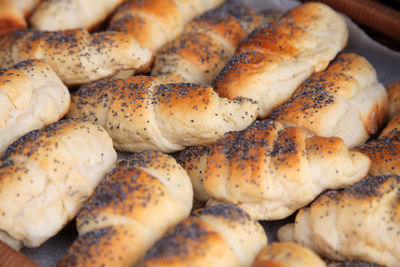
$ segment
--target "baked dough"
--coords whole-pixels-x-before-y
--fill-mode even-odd
[[[85,30],[81,29],[61,31],[52,32],[28,30],[24,31],[16,31],[0,37],[0,66],[4,68],[9,67],[21,61],[29,59],[42,59],[51,66],[64,83],[68,85],[81,84],[109,76],[121,70],[136,70],[148,64],[151,60],[151,55],[150,51],[146,49],[142,49],[133,37],[127,34],[118,32],[101,32],[90,34]]]
[[[0,156],[4,153],[7,147],[18,138],[32,130],[39,129],[60,119],[67,113],[70,103],[70,96],[68,90],[51,68],[50,66],[38,60],[29,60],[20,63],[8,69],[0,70]]]
[[[219,205],[206,209],[202,210],[196,213],[194,217],[190,217],[168,231],[145,255],[143,259],[138,265],[138,267],[151,266],[188,266],[197,267],[208,266],[233,267],[240,266],[245,267],[250,266],[259,252],[267,243],[267,237],[261,225],[256,221],[251,220],[249,216],[240,209],[231,205]]]
[[[180,167],[172,157],[160,152],[140,152],[130,155],[129,159],[118,162],[116,167],[108,174],[96,189],[93,195],[80,211],[77,217],[77,226],[79,235],[58,266],[134,266],[137,260],[141,258],[144,254],[164,233],[168,229],[188,216],[192,208],[193,190],[187,172]]]
[[[81,28],[90,29],[99,24],[117,7],[125,0],[44,0],[36,9],[30,18],[31,23],[33,28],[40,30],[54,31]]]
[[[32,131],[15,141],[7,150],[0,163],[0,239],[15,248],[19,248],[22,244],[29,247],[37,247],[53,236],[74,217],[83,203],[91,194],[104,175],[112,166],[116,159],[116,153],[112,145],[112,141],[104,129],[93,123],[76,120],[65,120],[52,124],[44,129]]]
[[[220,96],[231,98],[241,96],[250,98],[260,102],[260,117],[264,118],[275,108],[289,99],[298,86],[314,72],[324,70],[332,59],[342,50],[347,42],[348,32],[345,20],[331,8],[321,3],[311,2],[299,6],[285,14],[278,20],[269,24],[263,24],[246,37],[240,44],[235,55],[225,66],[213,83],[213,87]]]
[[[335,260],[362,260],[390,267],[400,266],[400,247],[396,244],[400,244],[400,207],[399,203],[400,187],[400,177],[393,176],[375,176],[369,177],[356,184],[349,187],[342,191],[329,191],[318,198],[310,207],[300,210],[296,217],[295,224],[285,226],[286,230],[294,228],[293,237],[296,242],[313,250],[325,257]]]
[[[391,84],[387,86],[387,91],[389,99],[389,118],[393,118],[395,115],[399,113],[400,109],[400,81]]]
[[[309,249],[301,246],[297,244],[289,242],[276,242],[266,247],[260,252],[252,266],[253,267],[325,267],[327,266],[323,260],[319,256]]]
[[[135,76],[126,80],[116,79],[106,79],[82,86],[78,91],[72,94],[71,105],[68,116],[74,118],[84,118],[97,123],[105,127],[113,139],[115,148],[124,151],[157,150],[165,152],[170,152],[182,150],[188,146],[214,142],[225,133],[229,131],[244,129],[256,119],[259,105],[251,100],[241,98],[232,100],[218,97],[211,87],[187,83],[163,84],[157,78],[149,76]]]
[[[224,0],[131,0],[121,5],[112,17],[109,26],[107,30],[128,32],[131,35],[139,42],[141,46],[149,49],[154,52],[169,41],[173,39],[183,31],[184,25],[195,17],[206,11],[215,8],[224,2]]]
[[[195,198],[200,201],[207,201],[207,205],[214,205],[221,202],[231,203],[244,209],[253,219],[262,220],[275,220],[287,217],[298,209],[308,204],[326,189],[342,188],[358,181],[367,175],[370,165],[370,160],[360,152],[349,152],[341,139],[334,137],[329,138],[316,136],[310,137],[302,128],[285,128],[278,122],[265,120],[257,121],[244,131],[228,133],[213,145],[193,147],[187,149],[179,155],[179,161],[188,172],[194,186]]]
[[[364,57],[354,54],[342,54],[333,61],[326,71],[315,73],[300,86],[290,100],[272,112],[270,118],[280,121],[286,125],[293,125],[304,128],[314,134],[327,137],[334,136],[341,137],[347,146],[351,147],[365,143],[370,136],[375,134],[381,126],[385,123],[388,111],[388,98],[387,93],[383,85],[378,82],[376,73],[373,67]]]
[[[165,45],[156,53],[154,66],[152,70],[153,75],[166,82],[192,82],[196,83],[207,84],[211,82],[229,59],[233,56],[234,52],[240,41],[250,32],[262,23],[255,12],[246,6],[234,4],[231,0],[217,9],[211,10],[196,18],[186,25],[185,30],[177,38]]]

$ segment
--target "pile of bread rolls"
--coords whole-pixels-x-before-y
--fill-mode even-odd
[[[326,5],[312,2],[300,5],[284,14],[258,14],[238,0],[124,0],[108,1],[52,0],[33,1],[2,0],[0,8],[0,240],[15,249],[40,246],[75,218],[79,235],[65,254],[60,256],[59,266],[323,266],[355,261],[388,266],[400,266],[400,123],[400,84],[390,85],[387,90],[378,80],[373,66],[361,55],[341,53],[348,41],[348,30],[344,18]],[[295,213],[295,223],[283,226],[278,232],[279,241],[268,245],[266,231],[257,220],[276,220],[286,218]],[[126,159],[117,161],[117,151],[125,152]]]

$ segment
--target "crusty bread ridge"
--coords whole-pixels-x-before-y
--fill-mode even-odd
[[[262,23],[255,12],[246,6],[229,1],[216,9],[207,12],[196,18],[187,24],[182,34],[159,49],[155,56],[154,66],[152,70],[152,75],[156,76],[164,81],[175,82],[192,82],[196,83],[207,84],[211,82],[229,59],[233,56],[234,52],[240,41],[249,33]]]
[[[30,18],[30,21],[34,29],[50,31],[66,30],[80,28],[90,29],[102,22],[117,6],[121,4],[125,0],[48,0],[44,0],[36,9]]]
[[[342,17],[326,5],[319,3],[306,3],[295,8],[284,15],[278,20],[270,24],[263,24],[247,36],[240,44],[235,55],[225,66],[213,83],[213,87],[219,95],[230,98],[240,96],[251,98],[260,103],[260,117],[264,118],[275,108],[289,99],[297,87],[314,72],[323,70],[336,55],[347,43],[348,33],[346,23]]]
[[[171,156],[158,152],[139,152],[131,155],[129,159],[118,162],[116,167],[108,174],[96,189],[93,195],[80,211],[77,217],[77,226],[79,235],[58,266],[133,266],[165,231],[189,215],[192,205],[193,191],[190,180],[185,170],[181,168]]]
[[[244,129],[256,119],[259,106],[251,100],[245,99],[236,99],[230,100],[218,97],[211,87],[186,83],[162,84],[157,78],[149,76],[135,76],[126,80],[116,79],[106,79],[83,86],[71,96],[71,107],[67,116],[84,118],[104,126],[113,139],[115,148],[124,151],[159,150],[165,152],[170,152],[182,150],[188,146],[199,144],[212,143],[228,131]]]
[[[291,242],[276,242],[266,247],[260,252],[252,266],[253,267],[325,267],[327,266],[323,260],[314,252],[307,248]]]
[[[9,67],[21,61],[28,59],[41,59],[51,66],[65,84],[70,85],[86,83],[95,80],[112,75],[121,70],[134,70],[148,64],[151,59],[151,53],[146,49],[142,49],[134,38],[128,34],[117,32],[101,32],[90,34],[85,30],[81,29],[50,32],[33,30],[17,31],[0,37],[0,66],[4,68]]]
[[[313,250],[325,257],[335,260],[361,260],[391,267],[400,265],[400,249],[398,245],[400,241],[400,217],[399,195],[400,191],[400,180],[398,176],[388,175],[390,176],[371,176],[341,191],[328,191],[321,196],[308,208],[301,209],[296,216],[295,224],[285,226],[286,230],[294,229],[293,237],[296,242]]]
[[[220,205],[197,211],[195,215],[185,220],[169,230],[145,255],[138,265],[139,267],[148,266],[191,266],[195,267],[208,266],[234,267],[237,266],[250,266],[259,252],[267,243],[267,237],[262,227],[258,222],[253,220],[244,212],[240,209],[231,205]]]
[[[37,60],[29,60],[20,63],[8,69],[0,71],[0,156],[4,153],[7,147],[18,138],[32,130],[39,129],[62,118],[67,113],[70,103],[70,96],[68,90],[51,68],[49,65]]]
[[[184,25],[193,18],[210,9],[215,8],[221,4],[223,0],[136,0],[125,2],[120,6],[111,19],[108,30],[128,32],[139,42],[142,47],[148,48],[153,52],[157,50],[163,45],[174,38],[183,31]]]
[[[334,136],[342,138],[345,143],[348,147],[352,147],[365,143],[370,136],[375,134],[381,126],[385,123],[388,111],[388,98],[387,93],[383,85],[377,80],[377,76],[373,66],[363,57],[352,53],[339,55],[329,66],[325,71],[315,73],[298,88],[291,99],[273,111],[269,118],[282,122],[286,125],[293,125],[306,129],[314,134],[327,137]]]
[[[91,194],[103,176],[114,163],[116,159],[116,153],[112,145],[112,141],[104,129],[93,123],[76,120],[64,120],[52,124],[44,129],[32,131],[15,141],[7,150],[0,163],[0,213],[2,217],[0,221],[0,238],[15,248],[19,247],[23,244],[30,247],[35,247],[40,245],[55,234],[74,217],[83,203]]]
[[[329,138],[317,136],[310,137],[302,128],[284,128],[281,123],[268,120],[255,122],[245,130],[238,132],[231,132],[227,134],[212,145],[188,148],[180,154],[178,160],[188,172],[194,186],[195,198],[200,201],[207,201],[207,205],[214,205],[221,202],[234,204],[245,210],[253,219],[264,220],[273,220],[285,218],[297,210],[313,201],[320,193],[329,188],[334,189],[344,187],[358,181],[367,175],[370,165],[370,160],[360,152],[349,152],[342,140],[334,137]]]

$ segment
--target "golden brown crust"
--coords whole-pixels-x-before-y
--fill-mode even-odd
[[[347,41],[347,31],[345,21],[329,7],[319,3],[306,3],[290,11],[277,21],[260,26],[250,34],[240,43],[235,56],[225,66],[213,83],[214,88],[221,96],[230,97],[245,96],[260,102],[261,108],[260,116],[265,117],[270,112],[289,98],[297,87],[313,72],[323,70],[328,64],[344,46]]]
[[[329,191],[318,198],[309,208],[300,210],[296,217],[295,230],[295,236],[296,242],[311,248],[321,255],[334,260],[362,260],[386,266],[396,266],[400,264],[399,247],[393,245],[399,243],[400,220],[399,216],[400,212],[399,198],[400,188],[400,177],[391,175],[389,176],[375,176],[366,178],[359,182],[340,191]]]
[[[116,153],[112,146],[112,141],[104,129],[95,124],[78,120],[65,120],[52,124],[44,129],[32,131],[15,141],[7,150],[0,164],[0,210],[3,215],[0,224],[0,230],[6,232],[11,237],[30,247],[38,246],[54,235],[75,216],[82,204],[90,195],[105,173],[114,163],[116,159]]]
[[[15,30],[20,30],[25,29],[27,28],[27,24],[25,20],[23,12],[19,9],[15,2],[11,0],[7,0],[9,1],[0,1],[0,35],[2,35],[6,34]]]
[[[335,136],[342,138],[347,146],[352,147],[363,143],[381,127],[386,120],[388,100],[386,92],[383,86],[377,81],[377,77],[375,71],[365,58],[354,54],[342,54],[333,61],[325,71],[319,72],[314,74],[302,84],[295,92],[294,96],[287,102],[272,112],[270,118],[280,121],[286,124],[293,125],[304,128],[315,134],[328,137]]]
[[[400,175],[400,114],[395,116],[394,116],[387,126],[382,132],[380,136],[376,139],[355,148],[355,150],[359,151],[363,153],[368,156],[371,160],[371,168],[369,172],[372,175],[385,175],[389,174]]]
[[[221,4],[223,0],[216,0],[208,1],[209,7],[197,0],[193,1],[181,0],[135,0],[126,3],[120,6],[110,21],[109,30],[127,32],[135,37],[142,46],[154,51],[158,50],[162,45],[176,37],[183,29],[185,23],[208,9],[214,8]]]
[[[133,37],[123,33],[115,32],[101,32],[90,35],[86,30],[79,29],[65,31],[45,32],[31,30],[21,31],[16,31],[4,36],[0,36],[0,65],[4,67],[8,67],[26,59],[41,59],[50,65],[63,81],[65,84],[79,84],[88,82],[112,75],[120,70],[135,70],[147,64],[151,59],[150,51],[141,48]]]
[[[92,197],[84,204],[77,217],[77,225],[79,236],[62,260],[59,266],[132,266],[156,240],[160,238],[167,229],[188,216],[192,206],[192,189],[188,175],[176,162],[171,156],[158,152],[143,152],[133,154],[129,159],[119,162],[116,167],[105,178],[96,189]]]
[[[319,256],[309,249],[301,246],[294,243],[286,242],[281,242],[279,243],[274,243],[264,248],[259,254],[256,260],[252,266],[255,267],[326,267],[326,265],[322,259]]]
[[[30,18],[30,22],[34,29],[52,31],[64,30],[82,28],[90,30],[95,26],[99,24],[118,6],[124,1],[122,0],[87,0],[83,1],[77,0],[45,0],[37,6]]]
[[[391,84],[387,86],[387,90],[389,99],[389,116],[390,120],[392,118],[399,113],[400,109],[400,81]]]
[[[248,215],[238,208],[230,205],[219,205],[214,207],[202,210],[174,227],[147,252],[139,266],[245,266],[249,266],[263,246],[267,243],[267,238],[261,226],[256,221],[252,221]]]
[[[340,188],[360,180],[367,175],[370,164],[369,159],[360,153],[349,152],[341,139],[315,136],[310,138],[305,131],[300,128],[285,128],[278,122],[266,120],[257,121],[244,131],[228,133],[215,144],[204,147],[190,148],[181,153],[179,160],[187,171],[193,182],[196,198],[210,205],[221,202],[232,203],[242,208],[256,219],[268,219],[272,220],[285,218],[299,208],[309,203],[319,194],[328,188]]]
[[[68,90],[54,72],[49,65],[37,60],[28,60],[19,63],[8,69],[0,70],[0,156],[6,150],[7,146],[20,137],[30,131],[41,128],[61,119],[67,113],[70,103],[70,96]]]
[[[211,143],[228,131],[243,129],[256,119],[258,105],[250,100],[244,99],[230,100],[219,98],[211,87],[185,83],[171,84],[161,84],[158,79],[150,76],[135,76],[125,80],[107,79],[83,86],[72,96],[72,102],[68,116],[85,118],[98,123],[107,129],[114,141],[114,145],[119,149],[128,151],[149,150],[160,150],[167,152],[182,150],[184,147],[197,144]]]
[[[234,4],[231,1],[218,8],[207,12],[196,18],[186,26],[182,34],[159,50],[155,57],[155,64],[151,74],[158,76],[162,75],[162,79],[168,79],[174,81],[169,77],[171,73],[177,73],[183,78],[179,79],[188,82],[196,82],[206,84],[212,81],[223,66],[233,55],[234,51],[242,38],[243,38],[252,30],[260,24],[257,14],[246,6]]]

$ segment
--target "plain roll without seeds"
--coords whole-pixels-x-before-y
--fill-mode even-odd
[[[213,83],[213,87],[220,96],[231,98],[240,96],[250,98],[260,102],[260,117],[264,118],[275,108],[289,99],[300,84],[313,73],[325,69],[329,63],[346,45],[348,37],[348,32],[345,20],[337,13],[329,7],[320,3],[306,3],[295,8],[284,15],[278,20],[269,24],[263,24],[242,40],[234,56],[225,66]]]
[[[116,153],[113,148],[111,139],[103,128],[93,123],[79,120],[64,120],[52,124],[44,129],[32,131],[15,141],[7,150],[0,162],[0,239],[15,248],[19,248],[22,244],[29,247],[37,247],[54,235],[74,217],[83,203],[91,194],[104,175],[112,166],[116,159]]]

